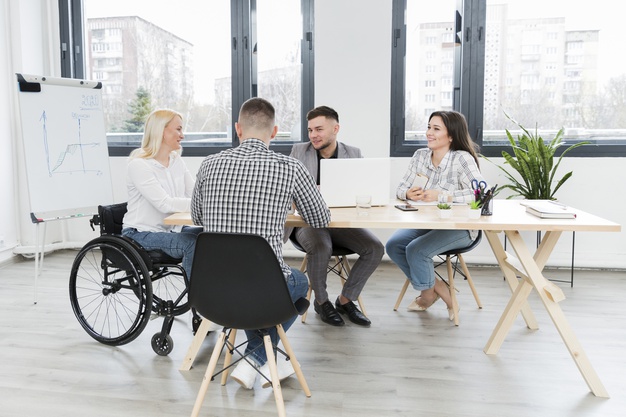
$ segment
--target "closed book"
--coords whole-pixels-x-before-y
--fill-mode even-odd
[[[526,204],[526,212],[527,212],[540,218],[553,219],[572,219],[576,218],[576,213],[570,210],[566,207],[547,202],[545,203]]]

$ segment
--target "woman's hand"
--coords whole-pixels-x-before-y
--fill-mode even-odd
[[[420,187],[413,187],[408,190],[406,194],[408,200],[417,201],[432,202],[438,200],[439,191],[434,189],[429,189],[425,190]]]

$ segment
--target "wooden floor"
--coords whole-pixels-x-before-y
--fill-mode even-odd
[[[311,310],[306,325],[298,321],[288,333],[313,395],[306,399],[294,377],[282,384],[288,416],[318,417],[355,416],[419,416],[430,417],[583,416],[623,417],[626,412],[626,272],[577,270],[574,288],[558,282],[568,298],[560,304],[611,398],[597,398],[591,393],[535,294],[530,301],[541,328],[537,331],[527,330],[519,316],[497,356],[487,356],[482,350],[511,293],[497,268],[470,267],[485,308],[478,311],[465,282],[460,282],[461,325],[455,328],[448,319],[444,303],[440,301],[425,313],[407,312],[406,307],[414,293],[411,289],[398,312],[391,310],[404,278],[393,264],[383,262],[362,293],[373,327],[364,329],[349,323],[340,329],[323,324]],[[193,369],[185,373],[178,370],[192,336],[189,315],[180,317],[173,326],[174,350],[167,358],[155,355],[150,346],[150,337],[161,328],[161,319],[152,321],[136,341],[120,347],[105,346],[90,338],[80,327],[71,310],[67,292],[68,275],[75,251],[60,251],[47,256],[39,282],[38,303],[33,303],[34,261],[25,261],[0,267],[0,416],[88,416],[145,417],[190,415],[216,335],[209,336]],[[272,416],[277,414],[271,389],[244,390],[231,380],[223,387],[216,381],[210,385],[201,416]],[[547,271],[546,276],[569,280],[569,270]],[[337,296],[337,279],[330,279],[330,295]],[[299,259],[292,259],[292,265],[299,265]]]

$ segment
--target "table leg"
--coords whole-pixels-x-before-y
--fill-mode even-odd
[[[593,394],[600,397],[609,397],[608,393],[600,380],[573,331],[566,319],[564,314],[558,303],[565,298],[561,290],[545,278],[542,274],[542,269],[561,232],[548,232],[533,257],[518,232],[505,232],[514,250],[526,273],[526,277],[518,287],[508,304],[505,311],[485,348],[485,353],[496,353],[505,336],[513,316],[526,300],[532,288],[536,289],[541,300],[588,386]]]
[[[483,231],[488,240],[494,254],[509,286],[512,292],[515,292],[518,286],[518,281],[516,271],[506,260],[508,256],[502,245],[498,236],[498,232],[492,231]],[[538,329],[538,325],[535,317],[527,302],[521,303],[521,312],[528,328],[534,330]],[[519,310],[514,313],[517,314]]]

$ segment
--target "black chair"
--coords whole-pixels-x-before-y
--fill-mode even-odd
[[[344,285],[351,271],[350,263],[347,256],[356,253],[348,248],[337,246],[333,246],[331,255],[334,259],[328,264],[327,273],[335,273],[340,279],[342,286]],[[295,236],[295,228],[289,237],[289,240],[296,249],[306,254],[305,255],[299,270],[306,274],[307,268],[307,257],[305,249],[300,245]],[[368,316],[361,298],[359,294],[357,301],[362,312],[366,316]],[[310,300],[312,292],[312,288],[310,284],[307,295],[307,300]],[[302,316],[301,323],[305,323],[307,315],[307,311]]]
[[[439,261],[435,263],[435,273],[448,285],[450,292],[453,305],[454,323],[457,327],[459,324],[459,318],[458,303],[456,297],[457,290],[454,279],[457,272],[467,281],[478,306],[482,310],[482,304],[479,297],[468,269],[462,255],[474,249],[480,242],[482,238],[482,231],[478,231],[476,239],[468,246],[464,248],[451,250],[437,255]],[[397,311],[410,283],[407,278],[401,290],[393,310]],[[447,268],[447,280],[438,273],[437,268],[445,264]],[[454,263],[451,261],[455,259]]]
[[[90,221],[93,230],[95,225],[100,227],[100,236],[87,243],[78,253],[73,263],[70,275],[70,301],[75,315],[81,325],[91,337],[104,344],[117,346],[129,343],[139,336],[151,318],[151,314],[165,318],[160,332],[153,335],[151,342],[153,350],[162,357],[167,355],[173,350],[173,340],[169,334],[175,317],[189,311],[189,304],[187,299],[188,279],[179,259],[173,258],[161,251],[147,251],[133,240],[121,235],[124,216],[127,210],[127,202],[98,207],[98,213]]]
[[[301,314],[308,308],[309,302],[303,298],[293,303],[279,263],[269,243],[261,236],[246,234],[233,234],[204,232],[198,235],[190,285],[189,299],[191,304],[201,316],[224,327],[213,350],[202,384],[195,402],[192,416],[198,416],[210,382],[218,374],[222,373],[222,386],[226,383],[227,376],[232,366],[242,360],[249,360],[241,350],[248,343],[235,344],[237,329],[246,330],[259,329],[262,336],[270,370],[272,385],[279,416],[285,416],[285,408],[277,372],[274,350],[285,356],[292,364],[300,384],[307,397],[312,396],[281,323],[297,314]],[[275,327],[285,350],[278,349],[271,341],[268,330]],[[191,346],[199,345],[206,335],[202,323]],[[226,346],[226,354],[223,369],[214,374],[219,359]],[[233,352],[240,356],[231,364]]]

